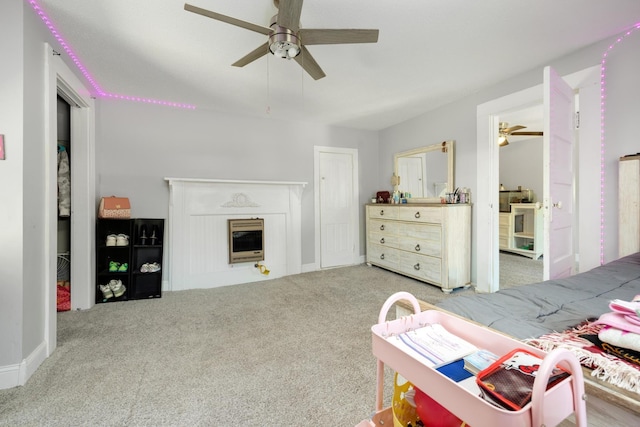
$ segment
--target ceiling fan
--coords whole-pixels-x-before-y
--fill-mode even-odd
[[[531,131],[517,132],[521,129],[525,129],[527,126],[517,125],[509,127],[509,124],[506,122],[499,122],[499,136],[498,140],[499,146],[505,146],[509,144],[507,136],[542,136],[544,132],[536,131]]]
[[[286,59],[293,59],[312,77],[317,80],[322,78],[326,75],[307,49],[307,45],[365,43],[377,43],[379,30],[375,29],[312,29],[300,28],[300,18],[303,0],[272,0],[279,12],[271,18],[270,27],[265,27],[217,13],[188,4],[184,5],[185,10],[233,25],[263,34],[268,36],[268,41],[235,62],[232,66],[243,67],[270,52],[274,55]]]

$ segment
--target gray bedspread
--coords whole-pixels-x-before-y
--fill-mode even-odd
[[[492,294],[478,294],[447,298],[436,306],[455,313],[520,339],[538,337],[547,333],[563,331],[587,319],[597,318],[602,314],[610,311],[609,302],[614,299],[630,300],[635,296],[640,294],[640,253],[636,253],[595,268],[589,271],[565,278],[505,289]]]

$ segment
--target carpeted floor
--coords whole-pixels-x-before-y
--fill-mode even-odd
[[[504,288],[519,285],[539,282],[543,280],[543,259],[534,260],[528,257],[522,256],[517,254],[505,252],[499,252],[500,284],[500,288]]]
[[[290,276],[264,282],[209,289],[165,293],[161,299],[102,304],[85,311],[58,313],[58,347],[23,387],[0,391],[0,426],[296,426],[315,425],[352,426],[369,416],[374,408],[376,377],[370,330],[384,301],[395,292],[408,291],[418,298],[432,303],[470,293],[472,289],[457,289],[448,296],[436,287],[374,267],[361,265]],[[526,259],[511,259],[509,255],[501,255],[501,265],[508,283],[516,285],[523,271],[521,262],[536,263]]]
[[[101,304],[89,310],[58,313],[58,347],[23,387],[0,391],[0,425],[5,426],[259,426],[297,426],[314,425],[353,426],[370,415],[374,408],[375,392],[375,359],[372,354],[370,327],[376,322],[381,305],[395,291],[408,291],[420,299],[433,303],[474,291],[460,289],[447,296],[438,288],[374,267],[361,265],[290,276],[264,282],[209,289],[165,293],[161,299]]]

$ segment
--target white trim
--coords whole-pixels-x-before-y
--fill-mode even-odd
[[[24,385],[32,375],[47,357],[47,344],[43,340],[32,353],[19,364],[9,365],[0,367],[0,389],[7,389]]]
[[[73,142],[71,196],[71,280],[71,300],[72,308],[87,309],[93,306],[95,298],[94,273],[95,238],[94,234],[95,212],[95,118],[94,102],[85,87],[59,56],[54,54],[51,46],[45,42],[45,80],[44,84],[45,132],[44,142],[45,164],[45,188],[47,188],[45,199],[45,272],[44,276],[45,310],[44,340],[46,344],[46,355],[50,356],[57,346],[57,326],[56,287],[51,285],[56,284],[57,244],[57,171],[55,146],[57,146],[57,97],[58,93],[71,104],[71,133]],[[25,371],[30,376],[32,371]]]
[[[209,183],[236,184],[251,184],[274,185],[300,185],[304,189],[308,182],[300,182],[278,181],[265,181],[243,180],[231,180],[215,179],[193,178],[178,178],[164,177],[165,181],[168,181],[170,185],[175,182]]]
[[[314,270],[321,270],[321,245],[320,214],[321,210],[320,203],[320,180],[319,155],[321,152],[342,154],[348,154],[352,156],[353,160],[352,182],[353,182],[352,194],[353,194],[351,217],[351,226],[353,230],[354,236],[352,259],[352,264],[356,264],[361,263],[361,256],[359,252],[360,238],[359,215],[360,204],[359,203],[359,170],[358,149],[321,146],[314,146],[314,199],[315,213],[314,211],[315,222],[314,226],[315,252],[314,262],[315,266]]]

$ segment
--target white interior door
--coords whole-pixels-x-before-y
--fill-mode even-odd
[[[357,187],[356,183],[357,161],[357,150],[326,149],[317,151],[317,169],[316,174],[318,202],[320,253],[320,268],[327,268],[354,264],[356,255],[357,231]]]
[[[423,175],[423,159],[420,157],[400,157],[397,159],[398,175],[401,179],[399,187],[402,192],[407,192],[411,193],[412,197],[426,197],[423,190],[423,183],[422,179]]]
[[[544,109],[543,168],[544,173],[543,182],[544,196],[543,201],[545,212],[544,263],[543,276],[544,280],[570,276],[573,271],[574,262],[573,255],[573,224],[574,200],[573,196],[574,164],[573,148],[574,142],[574,90],[551,67],[545,67],[543,85]]]

